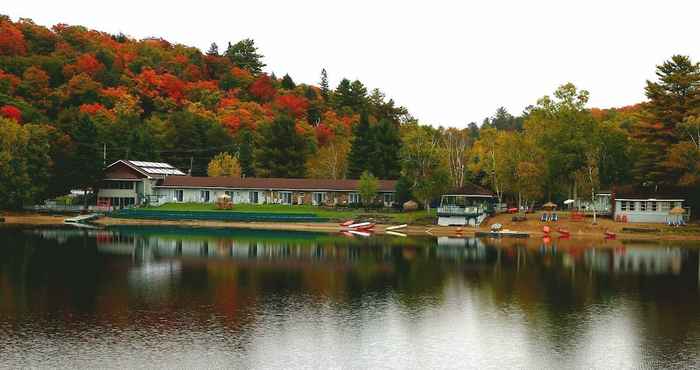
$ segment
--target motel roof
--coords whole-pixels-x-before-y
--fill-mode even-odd
[[[615,199],[618,200],[671,200],[680,201],[685,200],[685,193],[680,189],[672,187],[645,188],[627,187],[620,187],[615,190]]]
[[[162,188],[205,188],[236,189],[277,190],[312,191],[357,191],[359,188],[359,180],[310,179],[288,178],[248,178],[226,177],[204,177],[182,176],[167,176],[156,186]],[[378,192],[395,192],[396,181],[392,180],[378,180]]]

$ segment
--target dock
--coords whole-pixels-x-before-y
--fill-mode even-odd
[[[512,231],[506,230],[501,231],[487,231],[489,232],[476,231],[475,234],[476,237],[481,237],[502,238],[506,237],[515,238],[528,238],[530,233],[524,232]]]

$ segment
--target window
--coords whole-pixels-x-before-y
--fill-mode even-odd
[[[640,201],[640,211],[644,212],[645,211],[647,210],[647,203],[646,201],[642,201],[641,203]]]
[[[661,211],[666,212],[670,211],[672,209],[671,204],[674,202],[668,202],[662,201],[664,202],[660,202],[661,210]]]
[[[394,194],[392,193],[384,193],[383,196],[383,202],[388,205],[390,205],[394,203]]]
[[[325,199],[325,193],[320,192],[317,192],[313,193],[313,199],[312,197],[313,203],[313,205],[322,205]]]
[[[657,203],[658,202],[655,201],[651,202],[650,207],[652,212],[656,212],[657,210]]]
[[[350,193],[349,196],[349,203],[352,204],[357,204],[361,203],[360,195],[357,193]]]
[[[292,204],[292,193],[290,192],[280,192],[280,199],[282,204],[288,204],[286,205]]]
[[[627,209],[627,203],[629,202],[625,201],[621,201],[620,204],[621,202],[621,211],[626,211]]]
[[[114,189],[133,190],[134,188],[134,182],[128,181],[111,181],[107,180],[109,181],[104,181],[102,187],[104,189]]]
[[[200,192],[200,198],[202,202],[209,202],[210,200],[210,192],[205,190]]]
[[[629,207],[629,211],[635,211],[636,207],[636,202],[632,201],[630,201],[629,204],[628,209]]]
[[[177,202],[183,202],[184,198],[184,191],[182,190],[175,190],[175,198]]]
[[[259,201],[259,193],[256,191],[253,191],[249,192],[249,202],[253,204],[257,204]]]

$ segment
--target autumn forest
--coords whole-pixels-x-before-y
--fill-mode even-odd
[[[648,68],[656,71],[656,80],[646,82],[646,101],[608,110],[588,107],[589,92],[563,80],[561,87],[533,102],[523,102],[524,112],[511,113],[499,107],[492,116],[457,129],[424,124],[377,89],[371,89],[359,80],[342,79],[337,86],[329,86],[326,69],[319,71],[319,81],[295,81],[288,70],[279,75],[265,69],[264,51],[257,48],[253,40],[232,40],[227,46],[212,44],[207,51],[154,38],[137,40],[123,34],[110,34],[77,26],[58,24],[49,28],[27,20],[0,16],[0,194],[0,208],[15,208],[63,195],[72,189],[90,189],[99,181],[105,163],[126,159],[168,162],[195,176],[206,176],[211,159],[228,152],[238,162],[240,176],[332,178],[358,178],[366,172],[382,179],[398,179],[397,200],[413,199],[426,204],[448,189],[475,182],[492,190],[507,203],[518,204],[564,199],[576,195],[590,197],[591,192],[625,186],[641,188],[672,187],[689,196],[700,194],[700,65],[688,57],[676,54]]]

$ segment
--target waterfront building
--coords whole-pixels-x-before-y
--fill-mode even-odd
[[[108,166],[98,192],[98,204],[107,204],[115,208],[122,208],[140,205],[161,205],[167,203],[214,203],[221,197],[229,196],[233,204],[281,204],[292,205],[305,204],[319,206],[353,205],[363,203],[359,191],[359,180],[271,178],[205,177],[190,176],[166,163],[120,160]],[[378,192],[376,201],[388,208],[394,205],[396,180],[378,180]]]

